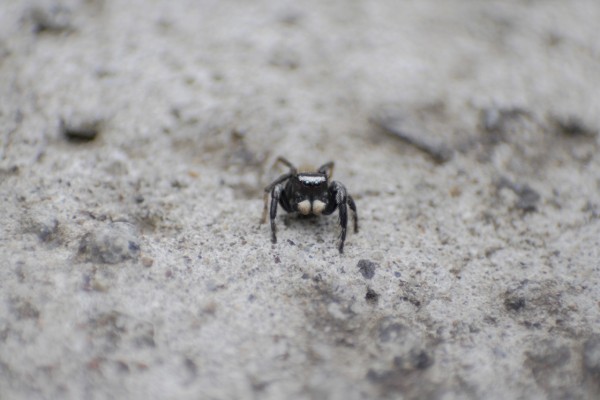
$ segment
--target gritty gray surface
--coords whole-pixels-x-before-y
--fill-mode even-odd
[[[595,399],[600,397],[600,57],[599,1],[293,1],[35,0],[0,3],[0,399],[237,399],[353,399],[376,398],[438,399]],[[349,234],[344,255],[337,254],[338,218],[299,219],[279,213],[279,243],[271,245],[268,225],[259,226],[263,188],[283,170],[270,167],[280,154],[301,165],[336,161],[334,176],[346,185],[358,204],[361,231]]]

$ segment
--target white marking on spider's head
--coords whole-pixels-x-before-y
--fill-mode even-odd
[[[309,200],[304,200],[300,202],[297,205],[298,210],[301,214],[306,215],[310,214],[311,210],[311,204]]]
[[[321,175],[298,175],[298,180],[302,183],[309,186],[316,186],[325,182],[326,182],[326,177]]]
[[[313,214],[318,215],[320,215],[324,209],[325,209],[326,205],[325,203],[319,200],[314,200],[312,204],[312,210]]]

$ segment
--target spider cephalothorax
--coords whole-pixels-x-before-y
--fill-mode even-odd
[[[280,162],[289,167],[289,172],[282,175],[265,188],[263,213],[261,223],[266,221],[269,193],[271,197],[270,216],[272,239],[273,244],[277,242],[275,221],[278,204],[287,212],[297,212],[304,215],[331,215],[337,208],[339,211],[339,220],[341,227],[339,253],[343,252],[347,226],[347,206],[353,211],[354,232],[358,232],[358,220],[355,202],[347,192],[343,184],[336,181],[329,181],[334,165],[332,161],[321,166],[316,172],[300,172],[285,158],[279,157],[276,162]]]

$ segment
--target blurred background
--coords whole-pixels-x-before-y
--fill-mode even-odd
[[[326,399],[401,398],[597,398],[600,393],[600,264],[600,162],[598,154],[600,63],[600,4],[595,0],[475,1],[395,1],[23,0],[0,4],[0,317],[0,398],[303,398]],[[302,220],[279,213],[279,244],[271,246],[268,226],[259,226],[264,187],[283,171],[272,166],[279,155],[298,165],[335,161],[334,178],[344,183],[357,202],[362,232],[348,235],[344,257],[337,254],[338,217]]]

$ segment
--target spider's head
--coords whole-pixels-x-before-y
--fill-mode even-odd
[[[304,215],[312,214],[319,215],[325,208],[327,203],[328,181],[326,174],[317,172],[307,173],[309,172],[301,172],[292,177],[292,184],[294,196],[294,202],[297,206],[298,212]]]

